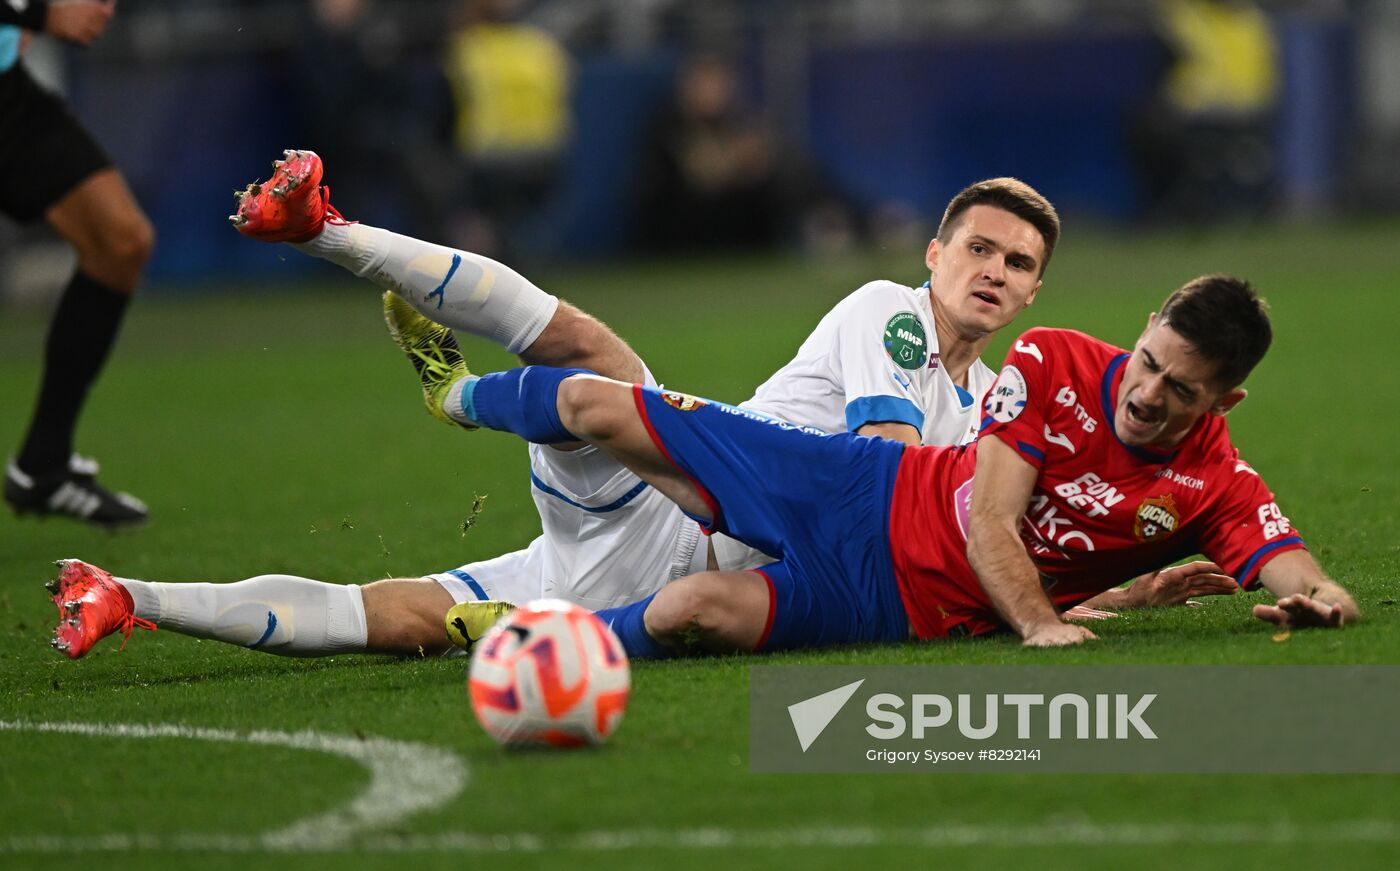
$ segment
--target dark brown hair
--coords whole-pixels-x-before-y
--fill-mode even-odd
[[[961,216],[974,205],[987,205],[1003,210],[1030,223],[1042,237],[1045,249],[1043,260],[1040,264],[1039,274],[1043,275],[1060,235],[1060,221],[1054,206],[1030,185],[1012,177],[1001,177],[977,182],[960,191],[950,202],[941,220],[937,234],[939,242],[946,245],[959,224]]]
[[[1272,341],[1272,330],[1266,303],[1246,280],[1219,274],[1198,277],[1172,293],[1163,304],[1158,319],[1170,326],[1200,354],[1217,364],[1216,382],[1227,389],[1241,384],[1266,353]]]

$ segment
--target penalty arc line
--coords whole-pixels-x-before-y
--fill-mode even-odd
[[[478,851],[534,853],[553,850],[604,852],[657,848],[722,849],[859,848],[882,846],[992,846],[1017,847],[1205,844],[1229,845],[1327,843],[1400,843],[1400,822],[1387,819],[1295,823],[1033,823],[1025,825],[947,823],[923,827],[830,826],[759,829],[704,827],[677,829],[650,828],[584,831],[573,834],[444,832],[407,835],[378,834],[369,830],[388,826],[417,811],[451,800],[466,786],[467,770],[457,755],[433,746],[376,738],[360,739],[309,732],[241,732],[180,726],[0,721],[0,731],[33,731],[130,738],[177,738],[283,746],[342,755],[366,766],[372,775],[370,787],[346,807],[260,836],[205,833],[0,837],[0,854],[150,851],[195,851],[232,853],[305,852],[346,849],[375,853]]]
[[[350,844],[361,832],[394,824],[419,811],[444,804],[457,796],[467,784],[467,767],[455,753],[431,745],[372,737],[363,739],[305,731],[291,733],[266,730],[247,732],[164,724],[114,724],[10,721],[0,720],[0,731],[56,733],[136,739],[169,738],[273,746],[328,753],[353,760],[367,769],[371,778],[368,787],[345,806],[254,837],[211,835],[196,836],[195,840],[208,841],[210,849],[220,849],[219,843],[236,852],[332,849]],[[21,843],[33,841],[39,852],[53,852],[41,844],[65,839],[0,839],[0,852],[15,852]],[[72,841],[96,843],[127,841],[131,844],[151,843],[153,836],[110,835]],[[170,837],[154,836],[154,843],[176,842],[191,837],[179,835]]]

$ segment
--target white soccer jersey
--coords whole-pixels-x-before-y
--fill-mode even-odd
[[[596,447],[570,453],[531,445],[531,489],[544,531],[527,549],[433,575],[458,601],[492,598],[519,602],[546,596],[564,598],[595,610],[640,600],[672,580],[706,568],[706,551],[698,525],[652,488]],[[771,377],[740,407],[833,432],[856,430],[868,423],[900,421],[920,429],[925,444],[960,444],[976,438],[980,400],[997,376],[978,360],[970,366],[966,392],[952,383],[941,366],[927,287],[911,288],[888,281],[875,281],[850,294],[823,318],[792,360]],[[719,567],[730,571],[771,563],[772,558],[720,534],[711,537]]]
[[[867,423],[902,422],[919,429],[924,444],[961,444],[975,439],[979,421],[978,402],[997,376],[978,359],[969,367],[967,390],[954,385],[942,367],[927,286],[913,289],[887,280],[868,283],[842,300],[824,317],[790,361],[758,388],[754,397],[739,406],[801,425],[812,426],[831,432],[855,431]]]
[[[980,400],[998,376],[978,359],[969,366],[966,389],[952,383],[941,363],[928,286],[912,288],[886,280],[868,283],[845,298],[826,315],[801,346],[794,359],[769,378],[742,407],[795,423],[834,432],[856,431],[866,424],[889,422],[907,423],[920,431],[923,444],[952,445],[975,441],[980,421]],[[721,570],[750,569],[771,562],[771,557],[721,534],[710,538]]]

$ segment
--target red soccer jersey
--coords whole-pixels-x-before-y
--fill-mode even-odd
[[[1165,454],[1126,445],[1117,438],[1113,421],[1118,390],[1129,353],[1082,333],[1036,327],[1017,340],[994,387],[985,396],[980,439],[999,438],[1040,471],[1020,532],[1052,601],[1061,611],[1134,577],[1199,552],[1220,565],[1244,587],[1255,586],[1258,570],[1277,554],[1305,547],[1260,477],[1239,457],[1222,416],[1206,414],[1174,451]],[[904,453],[891,504],[890,535],[897,579],[911,624],[919,637],[985,632],[1005,627],[966,559],[966,537],[976,446],[958,448],[911,448]]]

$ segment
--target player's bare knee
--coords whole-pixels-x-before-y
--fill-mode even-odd
[[[116,289],[129,292],[134,289],[153,251],[155,243],[155,228],[140,210],[127,214],[122,219],[103,226],[97,235],[76,245],[80,263],[84,271]]]
[[[576,376],[564,380],[560,385],[557,402],[560,419],[567,430],[583,438],[596,441],[605,440],[617,432],[622,420],[620,412],[619,398],[624,387],[616,382],[592,376]]]
[[[139,272],[149,260],[155,246],[156,236],[154,227],[146,216],[138,210],[132,214],[123,222],[113,227],[112,231],[105,234],[100,243],[105,255],[123,268]]]

